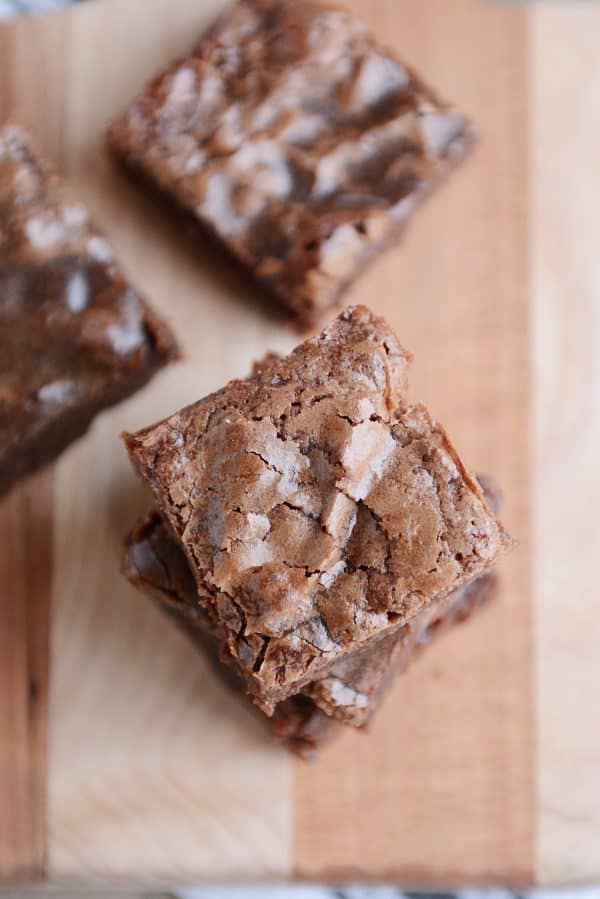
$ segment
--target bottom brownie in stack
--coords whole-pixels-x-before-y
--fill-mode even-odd
[[[378,643],[342,661],[323,678],[309,685],[299,694],[279,703],[272,717],[267,719],[276,737],[298,755],[309,758],[337,733],[342,722],[360,727],[368,722],[397,675],[406,670],[417,654],[442,632],[468,618],[496,594],[497,576],[488,572],[458,589],[416,617],[398,633],[385,637]],[[133,585],[146,595],[151,597],[185,629],[215,665],[215,670],[247,699],[243,683],[231,668],[220,663],[218,638],[199,601],[195,582],[186,558],[157,512],[152,512],[128,535],[123,563],[124,573]],[[486,500],[496,514],[500,504],[500,493],[492,479],[479,476]]]
[[[214,643],[214,655],[237,676],[240,686],[272,721],[277,735],[304,754],[321,743],[337,721],[359,728],[367,722],[389,684],[436,631],[470,614],[493,590],[492,564],[511,544],[495,513],[492,495],[468,472],[445,431],[422,404],[407,400],[407,371],[411,359],[387,324],[362,306],[347,310],[318,336],[303,342],[287,357],[268,356],[250,375],[134,434],[124,436],[133,465],[153,492],[155,511],[130,535],[124,567],[131,581],[184,620],[203,643]]]

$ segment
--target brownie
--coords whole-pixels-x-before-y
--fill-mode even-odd
[[[474,129],[457,109],[439,99],[417,74],[371,37],[363,25],[347,11],[310,0],[239,0],[200,41],[196,49],[156,78],[109,129],[109,143],[119,158],[202,224],[273,294],[302,327],[313,325],[332,307],[360,270],[381,250],[397,239],[418,203],[465,155],[474,139]]]
[[[324,746],[328,744],[342,732],[340,722],[329,717],[323,712],[308,698],[300,694],[284,701],[277,706],[273,715],[269,720],[272,731],[277,739],[295,754],[305,759],[313,758]]]
[[[416,655],[435,636],[452,625],[467,618],[495,594],[496,575],[485,574],[455,591],[446,601],[418,616],[413,627],[408,626],[397,635],[387,636],[373,646],[345,659],[322,680],[306,686],[303,692],[278,704],[269,720],[275,735],[298,755],[309,756],[335,735],[334,719],[361,727],[370,719],[395,677],[407,668]],[[218,673],[239,690],[243,690],[243,681],[234,674],[231,666],[220,664],[218,656],[219,637],[199,602],[194,580],[186,558],[159,515],[155,511],[137,525],[127,539],[122,569],[134,586],[153,599],[181,624],[213,662]]]
[[[444,431],[421,404],[408,405],[404,399],[409,358],[388,326],[362,306],[348,309],[323,332],[245,380],[234,381],[216,393],[135,434],[124,435],[132,461],[152,489],[158,507],[188,559],[205,612],[218,629],[222,647],[266,712],[370,641],[395,632],[435,601],[486,571],[509,542],[474,478],[468,473]]]
[[[408,668],[420,651],[436,637],[453,626],[468,619],[475,611],[493,598],[497,589],[497,577],[495,573],[487,573],[458,588],[442,601],[433,604],[395,634],[389,635],[343,660],[323,677],[303,687],[303,695],[312,699],[315,705],[328,716],[357,727],[367,724],[396,678]]]
[[[56,457],[70,443],[86,431],[96,413],[138,390],[156,371],[177,355],[175,343],[167,327],[154,315],[120,271],[111,248],[102,234],[89,221],[87,211],[36,153],[25,130],[11,122],[0,129],[0,379],[0,492],[6,491],[15,481]]]
[[[152,512],[134,528],[127,538],[123,560],[123,571],[131,583],[145,595],[150,597],[182,627],[213,664],[214,669],[230,686],[245,695],[244,684],[231,665],[221,664],[218,633],[199,603],[194,579],[186,558],[158,513]],[[299,695],[287,699],[276,707],[272,716],[266,720],[277,738],[300,757],[310,757],[334,736],[337,729],[335,721],[329,717],[307,696]]]
[[[320,679],[306,686],[303,691],[305,695],[312,698],[317,706],[328,715],[358,727],[367,723],[396,677],[408,668],[420,650],[429,644],[433,638],[457,623],[465,620],[496,595],[497,587],[497,575],[488,571],[433,602],[396,633],[386,636],[343,660]],[[477,475],[477,480],[482,488],[486,502],[497,515],[501,504],[501,493],[495,481],[487,476]]]

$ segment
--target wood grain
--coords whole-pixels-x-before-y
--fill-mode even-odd
[[[596,158],[600,139],[600,58],[598,54],[600,8],[596,3],[535,7],[531,14],[531,65],[534,111],[531,150],[532,318],[534,329],[535,442],[534,446],[535,510],[535,585],[537,682],[539,823],[538,876],[543,882],[570,883],[600,878],[598,839],[600,831],[600,758],[596,746],[600,725],[600,706],[596,700],[600,674],[598,614],[598,560],[600,556],[600,530],[597,519],[600,490],[598,463],[600,444],[600,285],[598,261],[600,174]]]
[[[49,648],[53,539],[53,474],[50,469],[18,487],[0,504],[0,577],[3,587],[0,594],[0,881],[36,879],[44,875],[47,846],[46,808],[47,788],[47,728]],[[0,120],[11,114],[39,124],[36,130],[39,139],[58,161],[61,157],[61,136],[62,104],[61,62],[63,58],[62,27],[37,23],[29,28],[20,23],[10,28],[0,28]],[[36,81],[32,83],[27,65],[35,58]],[[48,97],[52,100],[53,115],[48,118],[43,114]]]
[[[0,592],[0,770],[0,881],[35,879],[43,875],[46,850],[46,754],[51,565],[52,533],[52,475],[44,474],[36,477],[5,499],[0,510],[0,576],[3,588]]]
[[[204,659],[149,603],[134,593],[119,572],[122,536],[148,504],[148,497],[134,476],[118,437],[123,428],[134,429],[216,388],[232,376],[246,374],[256,353],[271,345],[286,350],[293,342],[292,336],[236,298],[236,281],[223,275],[207,252],[182,238],[180,225],[112,165],[104,150],[104,125],[162,63],[189,48],[191,38],[223,4],[160,0],[140,27],[138,3],[111,2],[109,17],[104,4],[86,5],[68,17],[69,62],[76,75],[67,96],[68,177],[108,230],[134,279],[172,322],[187,358],[127,403],[101,417],[89,437],[63,456],[57,468],[49,809],[48,874],[51,880],[167,883],[229,878],[286,878],[291,870],[291,759],[275,746],[266,728],[246,703],[223,688]],[[136,31],[135,53],[131,52],[131,32]]]
[[[255,303],[256,294],[208,248],[190,241],[178,222],[113,167],[103,148],[103,127],[156,69],[188,47],[225,0],[102,0],[50,17],[0,27],[0,114],[19,112],[110,234],[133,278],[172,322],[187,358],[121,407],[101,416],[89,435],[69,450],[53,469],[29,482],[0,506],[0,578],[12,588],[0,592],[0,880],[42,877],[53,882],[152,883],[351,876],[432,885],[574,881],[600,876],[597,848],[600,772],[593,741],[600,728],[595,692],[599,674],[596,617],[598,531],[592,511],[600,500],[596,470],[600,438],[600,333],[597,264],[600,63],[597,59],[600,7],[580,4],[522,6],[465,0],[349,0],[378,33],[472,116],[483,132],[476,154],[421,211],[403,247],[385,257],[356,286],[348,300],[364,302],[386,315],[415,356],[413,390],[445,424],[471,467],[497,475],[505,490],[505,520],[520,546],[502,566],[502,595],[496,607],[454,634],[401,678],[369,735],[349,733],[312,765],[297,763],[275,746],[255,713],[224,689],[192,646],[122,580],[118,569],[120,538],[149,501],[131,473],[117,434],[147,423],[247,372],[252,361],[269,349],[288,350],[295,341]]]

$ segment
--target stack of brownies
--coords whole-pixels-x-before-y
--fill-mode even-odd
[[[247,380],[233,381],[218,392],[125,439],[133,463],[153,492],[155,508],[128,538],[124,569],[131,581],[180,618],[236,676],[240,685],[273,722],[276,733],[303,755],[317,748],[336,722],[364,726],[391,681],[439,628],[465,618],[491,594],[494,582],[488,570],[510,541],[493,512],[494,498],[468,473],[445,433],[422,404],[411,404],[406,395],[406,374],[411,358],[385,323],[364,307],[349,308],[318,336],[302,343],[286,358],[269,356]]]

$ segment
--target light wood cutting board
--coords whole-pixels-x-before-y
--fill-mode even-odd
[[[449,637],[399,681],[369,735],[349,733],[311,766],[298,762],[275,745],[252,713],[220,684],[192,646],[122,580],[118,568],[120,540],[148,499],[130,469],[117,434],[147,423],[243,374],[265,350],[291,348],[295,338],[257,308],[243,280],[179,233],[177,223],[111,166],[103,150],[103,128],[156,69],[190,46],[222,0],[98,0],[45,19],[22,20],[0,27],[0,113],[23,117],[112,236],[130,273],[173,323],[188,359],[98,422],[53,468],[15,491],[0,509],[0,878],[89,883],[163,883],[304,877],[392,879],[408,884],[571,882],[600,876],[599,649],[597,584],[600,424],[600,280],[598,275],[600,103],[600,4],[554,3],[528,5],[472,0],[354,0],[351,4],[385,40],[479,123],[483,139],[474,157],[421,212],[402,248],[392,252],[361,280],[348,298],[385,314],[414,353],[413,390],[447,426],[471,467],[496,475],[506,489],[505,521],[521,545],[502,566],[502,596],[495,608]]]

